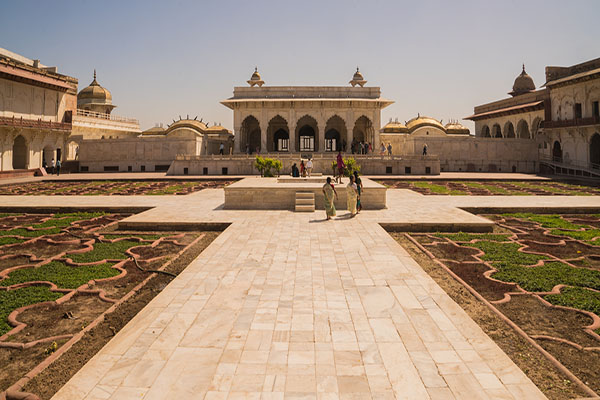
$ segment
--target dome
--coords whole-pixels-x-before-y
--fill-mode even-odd
[[[467,135],[470,134],[470,130],[466,127],[457,121],[453,121],[445,125],[445,127],[447,134],[463,134]]]
[[[112,104],[112,96],[110,92],[99,84],[96,79],[96,71],[94,71],[94,78],[90,85],[85,88],[81,90],[77,96],[78,100],[91,99],[95,100],[95,102],[108,104]]]
[[[80,91],[77,96],[77,107],[85,110],[109,114],[116,107],[112,103],[112,96],[110,92],[99,84],[96,79],[96,72],[94,69],[94,78],[90,85]]]
[[[367,81],[365,80],[358,67],[357,67],[356,71],[353,76],[353,79],[349,82],[354,88],[356,85],[360,85],[358,86],[363,87],[366,83]]]
[[[422,126],[430,126],[438,128],[445,132],[444,126],[437,120],[431,117],[423,116],[418,115],[417,117],[412,119],[407,122],[406,126],[409,131],[413,131],[418,128]]]
[[[533,91],[536,89],[534,82],[531,76],[526,73],[524,63],[523,68],[521,74],[515,79],[513,87],[512,92],[508,93],[513,96],[517,96],[523,94]]]
[[[381,133],[408,133],[408,131],[407,127],[403,124],[398,122],[397,120],[393,122],[390,120],[391,121],[388,123],[381,129]]]
[[[257,67],[255,67],[255,70],[251,77],[247,82],[251,87],[254,87],[256,85],[260,87],[265,83],[263,82],[265,81],[261,80],[261,77],[257,70]]]

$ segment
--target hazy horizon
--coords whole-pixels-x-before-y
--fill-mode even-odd
[[[382,96],[396,102],[382,111],[382,126],[392,117],[405,122],[419,113],[443,120],[458,119],[473,131],[473,123],[461,120],[472,113],[474,106],[507,97],[523,63],[538,88],[545,84],[544,67],[550,65],[568,66],[600,57],[600,47],[592,31],[600,14],[600,1],[580,0],[569,3],[554,1],[435,1],[413,2],[385,1],[306,1],[299,3],[282,1],[222,2],[173,1],[168,3],[136,0],[127,2],[107,1],[102,3],[59,1],[51,2],[11,2],[5,5],[0,20],[0,47],[57,68],[58,72],[78,78],[80,91],[92,81],[93,69],[97,70],[98,82],[112,92],[116,115],[138,118],[143,130],[188,115],[232,129],[233,112],[218,102],[232,96],[233,86],[245,86],[256,65],[267,86],[325,85],[346,87],[358,65],[369,86],[381,86]]]

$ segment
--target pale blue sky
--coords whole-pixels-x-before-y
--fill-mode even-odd
[[[599,0],[417,1],[335,1],[331,0],[275,1],[126,1],[15,1],[3,0],[0,16],[0,46],[30,58],[39,58],[43,64],[59,66],[59,72],[79,78],[79,90],[91,83],[93,68],[97,69],[99,82],[111,91],[116,105],[115,114],[139,118],[143,129],[188,114],[232,128],[232,112],[220,104],[220,100],[230,97],[234,86],[245,86],[256,64],[267,85],[348,85],[357,64],[370,84],[380,86],[384,97],[396,101],[382,113],[383,124],[391,117],[407,120],[419,113],[448,121],[470,115],[475,105],[506,97],[523,63],[539,88],[544,82],[544,66],[549,65],[570,65],[600,57],[598,23],[600,4]]]

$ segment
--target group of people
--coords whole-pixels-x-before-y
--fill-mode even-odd
[[[51,174],[56,174],[57,176],[60,175],[60,171],[62,164],[60,160],[61,159],[55,161],[52,157],[50,169],[44,159],[42,167]]]
[[[356,171],[349,177],[349,182],[346,187],[347,207],[351,218],[358,214],[362,210],[361,199],[361,195],[363,191],[363,187],[361,179]],[[324,203],[326,214],[326,220],[329,220],[336,215],[336,209],[334,203],[338,196],[332,181],[331,177],[327,177],[326,183],[323,185]]]
[[[293,164],[291,169],[291,173],[292,177],[304,177],[308,176],[310,178],[312,173],[313,167],[313,162],[311,158],[309,158],[305,164],[304,161],[305,160],[301,160],[299,169],[296,163]]]
[[[351,145],[351,150],[352,154],[373,154],[373,149],[371,143],[360,141],[353,141]],[[392,155],[392,145],[389,141],[387,146],[382,142],[380,146],[380,150],[379,151],[381,156],[385,156],[387,151],[387,155],[390,156]]]

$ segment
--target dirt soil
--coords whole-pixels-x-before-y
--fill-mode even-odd
[[[577,385],[570,381],[552,364],[532,346],[486,306],[476,298],[461,284],[453,279],[449,279],[448,273],[439,265],[432,260],[401,233],[390,233],[409,253],[432,278],[445,290],[448,295],[462,307],[467,313],[525,373],[544,393],[550,399],[562,399],[582,397],[586,397],[586,393],[581,390]],[[595,364],[587,364],[598,366],[597,358]]]
[[[37,395],[44,399],[49,399],[90,359],[130,320],[168,284],[174,278],[161,274],[152,279],[142,290],[111,313],[106,316],[105,320],[87,334],[68,351],[57,360],[28,383],[23,390]],[[196,244],[174,261],[166,270],[177,274],[184,270],[219,234],[219,232],[206,232],[205,236]]]

